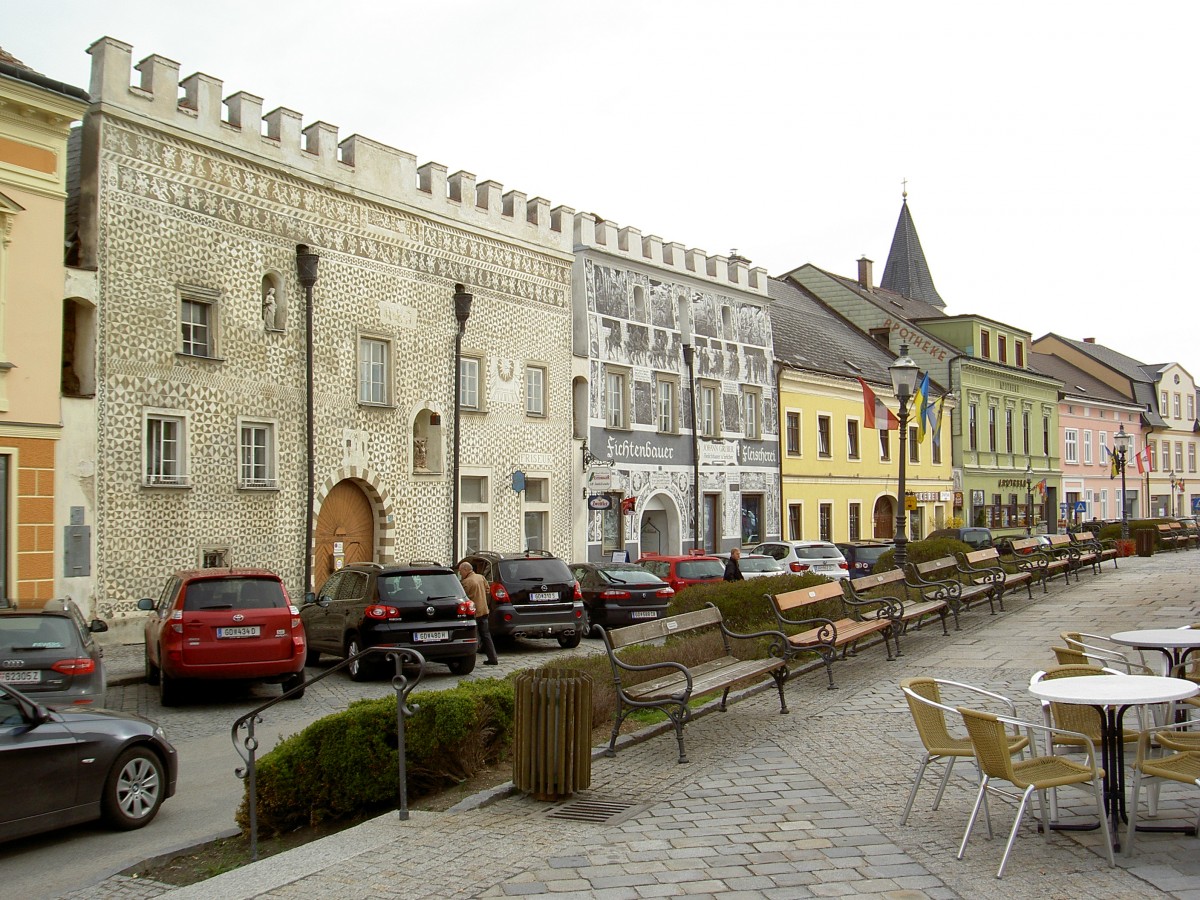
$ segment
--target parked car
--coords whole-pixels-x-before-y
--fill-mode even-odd
[[[678,593],[693,584],[722,581],[724,572],[724,561],[714,555],[691,555],[669,556],[647,554],[638,559],[636,564],[651,572],[667,583]]]
[[[832,542],[803,540],[799,541],[776,541],[762,543],[752,548],[752,553],[768,555],[780,562],[786,570],[796,573],[814,573],[833,579],[844,579],[850,577],[848,562],[837,547]]]
[[[777,560],[764,554],[748,553],[741,553],[739,560],[739,567],[745,579],[768,577],[785,574],[786,570]],[[713,554],[721,560],[723,568],[727,563],[730,555],[729,552]]]
[[[627,563],[595,562],[571,564],[571,573],[579,584],[585,611],[580,631],[586,636],[592,635],[594,627],[611,628],[629,625],[666,616],[669,603],[676,591],[657,576],[638,565]]]
[[[502,637],[555,638],[563,648],[577,647],[583,634],[584,607],[580,587],[563,560],[546,551],[530,550],[521,553],[501,553],[481,550],[463,558],[489,582],[489,625],[492,635]]]
[[[871,574],[880,557],[889,550],[894,548],[894,543],[890,541],[854,541],[836,543],[837,547],[847,561],[851,578],[856,578]]]
[[[0,840],[8,840],[101,818],[118,831],[140,828],[152,821],[164,800],[175,793],[178,767],[176,751],[156,724],[137,715],[88,706],[65,706],[51,710],[8,684],[0,684],[0,769],[4,774],[4,803],[0,805]]]
[[[169,577],[158,599],[142,598],[137,608],[155,613],[144,623],[146,682],[158,686],[160,702],[168,707],[178,702],[184,682],[216,680],[281,683],[285,692],[302,686],[307,645],[299,610],[292,604],[280,577],[269,570],[253,568],[211,568],[179,571]],[[304,694],[302,689],[291,696],[294,700]]]
[[[478,645],[475,605],[468,598],[454,570],[435,563],[412,562],[407,564],[353,563],[331,574],[316,593],[307,595],[300,613],[308,639],[307,663],[314,666],[322,654],[350,658],[370,647],[391,647],[417,650],[427,660],[446,664],[453,674],[468,674],[475,668]],[[362,681],[389,670],[383,656],[377,660],[366,659],[352,662],[347,668],[351,680]]]
[[[989,528],[982,527],[962,527],[958,528],[945,528],[934,530],[925,539],[948,538],[955,539],[967,544],[974,550],[985,549],[994,546],[993,536]]]
[[[40,703],[53,706],[64,704],[104,706],[106,682],[102,650],[93,635],[109,630],[106,623],[96,618],[88,623],[71,600],[56,599],[34,606],[9,600],[0,600],[0,683],[15,685]]]

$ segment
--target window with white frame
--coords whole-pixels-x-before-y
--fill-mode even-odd
[[[487,475],[463,474],[460,478],[460,536],[463,552],[468,553],[487,549],[489,540],[488,523],[489,486]]]
[[[1181,394],[1177,392],[1173,394],[1173,417],[1177,419],[1181,418]]]
[[[524,550],[548,550],[549,497],[549,479],[527,477],[525,484],[524,509]]]
[[[179,288],[180,308],[181,340],[180,351],[182,355],[204,358],[215,358],[217,354],[216,337],[217,333],[219,292],[211,289],[192,286]]]
[[[743,418],[743,436],[748,439],[756,440],[761,438],[761,418],[760,414],[761,402],[761,390],[757,388],[743,387],[741,395]]]
[[[788,411],[786,414],[786,453],[791,456],[800,456],[800,412]]]
[[[657,432],[668,434],[678,433],[678,378],[658,373],[656,377],[656,408]]]
[[[1064,429],[1064,462],[1073,464],[1078,463],[1078,431],[1075,429]]]
[[[799,503],[792,503],[788,505],[788,535],[790,540],[798,540],[802,539],[803,506]]]
[[[1100,431],[1098,443],[1099,455],[1098,461],[1102,464],[1108,464],[1111,450],[1108,446],[1108,431]]]
[[[606,368],[605,379],[606,423],[609,428],[620,429],[629,429],[629,372],[624,369]]]
[[[701,382],[699,389],[701,435],[710,438],[716,438],[720,436],[720,390],[719,385],[709,382]]]
[[[1197,473],[1197,461],[1196,444],[1193,442],[1189,442],[1187,454],[1188,456],[1188,473]]]
[[[239,420],[239,487],[246,489],[273,489],[277,487],[276,470],[276,456],[275,423],[268,421]]]
[[[1083,442],[1083,461],[1085,465],[1090,465],[1093,463],[1092,442],[1093,434],[1091,430],[1083,430],[1082,434]]]
[[[1105,520],[1109,518],[1108,509],[1108,490],[1103,488],[1100,492],[1100,506],[1099,517],[1101,520]]]
[[[469,411],[477,411],[482,409],[482,360],[479,356],[463,355],[460,357],[459,374],[459,404],[461,409]]]
[[[920,442],[918,438],[919,432],[917,426],[909,426],[908,435],[908,448],[909,462],[915,464],[920,462]]]
[[[526,396],[525,400],[526,414],[530,416],[541,417],[546,416],[546,371],[545,367],[527,365],[525,371],[525,386]]]
[[[1169,415],[1169,398],[1168,391],[1164,390],[1160,390],[1160,409],[1161,415],[1165,417]]]
[[[176,412],[158,411],[147,411],[144,416],[144,485],[151,486],[184,487],[188,485],[187,446],[187,416]]]
[[[1175,451],[1174,455],[1175,459],[1174,464],[1174,470],[1178,473],[1183,473],[1183,446],[1182,442],[1176,441],[1174,447]]]
[[[1186,399],[1187,418],[1190,422],[1195,420],[1195,399],[1193,395],[1189,394]]]
[[[890,431],[881,428],[878,432],[879,437],[880,457],[880,461],[888,461],[891,459],[890,452]]]
[[[823,415],[818,415],[817,442],[817,452],[819,457],[824,458],[830,458],[832,454],[831,429],[831,420],[829,416]]]
[[[390,401],[389,383],[390,385],[391,348],[390,341],[384,338],[369,336],[359,336],[359,379],[358,402],[362,404],[377,405],[388,405]]]
[[[1161,443],[1161,471],[1166,472],[1171,470],[1171,442],[1164,439]]]
[[[832,509],[832,504],[822,502],[819,506],[819,540],[826,541],[832,541],[833,518]]]
[[[847,419],[847,455],[849,459],[856,460],[860,459],[859,426],[859,422],[854,419]]]
[[[861,504],[856,502],[851,502],[848,507],[848,520],[849,540],[856,541],[860,539],[861,535]]]

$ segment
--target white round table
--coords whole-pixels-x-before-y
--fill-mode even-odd
[[[1200,647],[1200,629],[1184,628],[1154,628],[1121,632],[1111,635],[1111,640],[1120,644],[1140,649],[1156,649],[1163,653],[1171,667],[1170,671],[1174,672],[1185,663],[1189,654]]]
[[[1100,716],[1102,764],[1104,771],[1105,810],[1110,819],[1115,849],[1119,849],[1119,834],[1121,822],[1126,821],[1125,795],[1123,716],[1128,707],[1177,701],[1200,694],[1200,686],[1183,679],[1158,676],[1095,675],[1046,679],[1029,685],[1029,693],[1039,699],[1054,702],[1093,706]]]

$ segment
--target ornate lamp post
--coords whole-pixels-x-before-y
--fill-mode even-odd
[[[461,399],[461,351],[462,339],[470,313],[473,295],[467,292],[463,284],[456,284],[453,297],[455,318],[458,326],[455,338],[453,451],[452,481],[451,564],[457,565],[459,557],[459,495],[460,425]]]
[[[1121,476],[1121,520],[1122,526],[1121,531],[1122,539],[1129,539],[1128,512],[1128,507],[1126,491],[1126,469],[1127,455],[1133,440],[1132,436],[1126,432],[1122,423],[1118,432],[1113,438],[1116,464]]]
[[[906,458],[907,454],[908,402],[915,390],[919,373],[917,365],[908,355],[908,345],[902,344],[900,348],[900,357],[888,368],[895,393],[899,401],[899,453],[898,508],[896,520],[895,551],[894,557],[896,566],[902,570],[907,560],[907,546],[906,525],[908,514],[906,507]]]
[[[1032,534],[1033,514],[1032,491],[1032,467],[1030,460],[1025,471],[1026,481],[1027,503],[1026,512],[1027,516],[1026,529],[1027,536]]]
[[[1175,510],[1175,496],[1177,481],[1176,475],[1172,469],[1169,473],[1170,485],[1168,516],[1173,517],[1176,515]]]

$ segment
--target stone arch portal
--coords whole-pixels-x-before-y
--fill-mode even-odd
[[[681,527],[681,514],[675,499],[668,492],[660,491],[650,496],[642,507],[637,527],[638,546],[641,554],[656,553],[663,555],[678,555],[682,553]]]
[[[323,496],[317,498],[318,510],[314,528],[313,565],[313,584],[310,589],[317,589],[333,571],[347,564],[376,560],[388,561],[387,548],[394,545],[387,514],[389,506],[373,482],[358,476],[348,476],[328,482]]]

